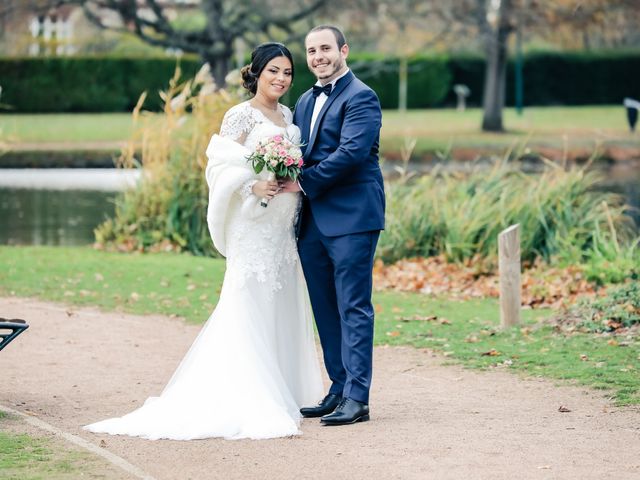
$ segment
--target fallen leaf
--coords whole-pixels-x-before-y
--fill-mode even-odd
[[[400,291],[412,291],[426,294],[445,295],[451,298],[463,299],[499,296],[499,283],[496,265],[486,261],[477,256],[458,264],[448,263],[444,255],[434,257],[405,259],[386,266],[381,260],[376,260],[373,271],[375,288],[379,290],[390,289]],[[556,268],[542,262],[537,262],[524,269],[522,276],[522,303],[524,307],[532,308],[549,307],[558,308],[575,302],[579,296],[597,296],[596,284],[587,281],[583,272],[583,267],[575,266]]]
[[[558,409],[558,411],[562,413],[566,413],[571,412],[571,409],[567,408],[569,407],[563,406],[561,405]]]
[[[400,333],[399,331],[390,331],[385,333],[387,334],[385,335],[392,337],[397,337],[401,334]]]
[[[494,349],[491,349],[491,350],[481,353],[482,356],[500,356],[501,354],[500,352]]]
[[[410,317],[403,317],[399,318],[399,321],[407,322],[412,321],[432,321],[437,320],[438,317],[434,315],[426,316],[414,315]]]
[[[585,354],[581,354],[580,356],[580,360],[583,361],[587,361],[589,360],[587,355]]]

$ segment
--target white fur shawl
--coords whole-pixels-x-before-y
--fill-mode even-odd
[[[259,206],[260,199],[253,194],[243,201],[239,195],[235,193],[246,181],[259,178],[254,172],[247,158],[252,152],[246,147],[232,140],[215,134],[211,139],[206,151],[208,162],[205,172],[206,179],[209,187],[209,201],[207,213],[207,220],[209,231],[215,247],[222,255],[226,257],[226,229],[228,221],[228,217],[233,202],[242,202],[240,214],[250,218],[254,218],[265,213],[265,209]]]

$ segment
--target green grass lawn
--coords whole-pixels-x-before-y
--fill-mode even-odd
[[[461,302],[415,294],[392,292],[375,292],[374,297],[376,311],[375,342],[379,345],[408,345],[440,351],[450,360],[474,368],[489,368],[496,367],[575,382],[595,388],[608,390],[618,404],[640,404],[640,341],[633,339],[609,344],[606,338],[580,333],[568,336],[557,334],[549,327],[543,327],[539,321],[551,312],[542,310],[524,310],[524,325],[503,332],[499,330],[499,310],[496,300],[480,300]],[[224,260],[173,254],[123,254],[101,252],[86,248],[36,247],[0,247],[0,295],[35,297],[77,305],[95,305],[106,310],[116,309],[134,313],[157,313],[181,316],[194,323],[202,323],[207,319],[217,300],[224,270]]]
[[[39,480],[43,479],[52,480],[70,480],[80,478],[87,475],[91,478],[96,478],[102,474],[93,475],[92,470],[101,468],[98,465],[99,460],[88,453],[68,450],[59,445],[54,445],[50,439],[0,431],[0,479],[13,480]],[[0,427],[2,427],[4,415],[0,411]]]
[[[438,150],[446,150],[450,146],[462,148],[498,147],[505,148],[515,143],[522,142],[532,145],[548,145],[558,148],[563,146],[565,134],[570,148],[577,147],[592,148],[598,140],[605,144],[638,145],[638,138],[628,133],[623,106],[593,106],[589,107],[538,107],[525,109],[523,116],[518,116],[513,109],[505,109],[505,127],[508,131],[503,134],[481,133],[480,128],[482,113],[481,109],[470,109],[462,113],[451,109],[411,110],[404,114],[390,110],[383,112],[382,151],[397,151],[405,137],[418,139],[416,153]],[[131,115],[126,113],[108,114],[84,114],[0,115],[0,132],[10,143],[71,143],[116,141],[127,140],[131,130]]]
[[[0,114],[0,135],[11,143],[36,143],[107,142],[115,142],[128,139],[131,133],[132,124],[131,115],[127,113],[106,113],[102,114]]]
[[[480,131],[482,113],[481,109],[470,109],[463,113],[450,109],[426,110],[409,111],[403,115],[396,111],[384,111],[382,137],[383,149],[394,150],[400,145],[405,137],[417,139],[416,153],[433,150],[445,150],[450,147],[457,148],[507,147],[522,144],[559,148],[564,147],[565,137],[568,148],[593,148],[598,141],[605,145],[634,145],[638,147],[638,139],[629,132],[624,109],[620,106],[590,106],[586,107],[538,107],[525,109],[522,116],[517,115],[514,109],[504,109],[504,119],[505,133],[484,133]]]

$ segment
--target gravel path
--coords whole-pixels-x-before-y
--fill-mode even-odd
[[[0,317],[25,319],[32,327],[0,353],[3,375],[0,391],[0,405],[31,414],[67,433],[76,435],[120,457],[155,479],[447,479],[640,479],[640,408],[614,408],[601,393],[538,379],[525,379],[503,371],[479,372],[443,365],[443,358],[428,351],[409,348],[376,348],[371,408],[372,421],[347,427],[321,427],[316,420],[305,420],[299,437],[261,441],[228,441],[216,439],[185,442],[155,441],[93,434],[80,430],[82,425],[111,416],[123,414],[140,405],[147,396],[159,394],[200,328],[161,316],[135,316],[60,305],[30,299],[0,298]],[[568,407],[572,412],[559,413],[560,405]],[[116,478],[129,478],[123,471]]]

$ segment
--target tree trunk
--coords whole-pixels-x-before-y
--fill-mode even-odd
[[[230,66],[232,58],[232,54],[230,54],[226,57],[218,55],[204,55],[203,60],[209,64],[212,76],[213,76],[216,86],[221,88],[225,86],[226,83],[225,78],[230,70]]]
[[[483,113],[482,131],[503,132],[502,112],[505,102],[507,57],[508,53],[508,38],[512,28],[509,22],[510,4],[508,0],[502,0],[499,12],[499,16],[496,28],[492,28],[487,38],[486,50],[487,54],[483,102]]]
[[[408,81],[408,61],[405,56],[401,56],[399,63],[399,97],[398,110],[401,112],[406,112],[407,108]]]

